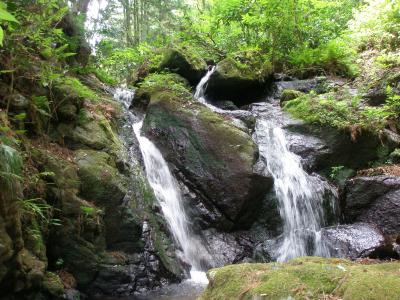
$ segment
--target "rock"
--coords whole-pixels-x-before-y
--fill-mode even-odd
[[[76,106],[70,103],[68,103],[66,104],[61,106],[57,109],[58,115],[60,118],[60,119],[68,121],[72,121],[76,119],[78,110]]]
[[[288,101],[295,99],[305,94],[299,91],[288,89],[286,89],[284,90],[283,91],[280,99],[281,105],[285,102]]]
[[[224,110],[234,111],[239,109],[232,101],[228,101],[229,100],[225,101],[218,101],[214,103],[216,107],[220,108]]]
[[[218,101],[229,99],[238,107],[255,102],[260,99],[263,94],[272,80],[272,69],[269,64],[258,60],[253,57],[249,59],[246,58],[243,64],[238,58],[227,58],[218,63],[215,71],[211,76],[207,85],[205,93],[208,99]]]
[[[213,267],[219,267],[230,264],[237,263],[243,260],[247,253],[248,258],[251,254],[244,252],[246,252],[243,246],[238,243],[236,239],[232,234],[226,233],[218,232],[214,230],[207,230],[209,231],[203,232],[205,240],[206,240],[212,256],[214,264]]]
[[[111,148],[115,145],[113,139],[114,137],[112,131],[109,130],[109,124],[104,121],[92,120],[76,126],[70,123],[63,123],[59,124],[57,128],[57,133],[64,142],[72,149],[86,148],[90,148],[98,150],[107,150]]]
[[[375,87],[368,90],[366,94],[364,94],[363,98],[367,100],[367,103],[371,106],[376,106],[383,105],[386,101],[387,97],[387,93],[384,87]]]
[[[340,225],[322,229],[321,236],[322,234],[322,239],[326,241],[328,246],[331,251],[332,256],[337,257],[345,257],[353,260],[358,258],[367,257],[379,248],[383,246],[385,242],[385,239],[381,232],[373,225],[366,223],[357,223],[349,225]]]
[[[351,179],[346,182],[345,189],[343,195],[343,210],[345,217],[348,222],[366,222],[375,224],[385,235],[400,234],[400,224],[399,220],[400,210],[400,177],[392,176],[381,175],[383,176],[362,177],[358,177]]]
[[[184,49],[167,49],[163,54],[163,59],[158,67],[158,71],[164,71],[166,70],[180,75],[189,81],[192,85],[196,85],[200,80],[205,73],[207,68],[207,66],[204,60],[194,54],[183,48]]]
[[[54,273],[50,272],[46,272],[43,282],[43,286],[44,288],[51,296],[56,297],[61,297],[64,293],[64,287],[59,277]]]
[[[107,153],[93,150],[79,150],[75,152],[75,160],[78,166],[78,172],[81,182],[81,193],[84,198],[96,200],[100,204],[104,206],[114,206],[122,203],[122,200],[127,192],[126,183],[123,176],[118,171],[115,165],[113,165],[111,157]]]
[[[285,90],[287,94],[297,94],[292,91],[296,91],[300,96],[302,92],[303,93],[308,93],[312,91],[316,92],[317,94],[324,93],[328,90],[330,85],[334,85],[336,83],[329,80],[325,77],[316,77],[312,79],[305,79],[301,80],[297,79],[293,79],[288,81],[279,81],[275,82],[274,87],[274,97],[281,98],[285,92]],[[287,101],[293,99],[288,99]]]
[[[46,266],[44,262],[40,260],[26,249],[22,249],[17,255],[16,260],[18,268],[22,273],[19,279],[24,279],[24,283],[23,287],[28,289],[34,287],[40,287],[43,280]],[[21,287],[16,287],[17,290]]]
[[[252,168],[258,158],[258,149],[248,134],[235,127],[230,120],[210,110],[194,100],[189,92],[185,94],[179,94],[160,84],[158,92],[154,86],[143,127],[143,131],[161,150],[165,158],[179,170],[200,196],[205,207],[214,206],[229,220],[239,227],[244,223],[252,222],[251,218],[241,219],[243,215],[254,210],[272,185],[272,179],[255,173]],[[225,223],[222,219],[220,223]]]
[[[295,142],[291,150],[305,159],[309,169],[323,174],[328,177],[330,176],[332,167],[343,166],[347,168],[356,170],[367,166],[369,162],[378,159],[379,155],[379,151],[382,147],[382,142],[379,137],[371,133],[363,132],[356,140],[352,140],[349,134],[331,127],[325,127],[318,125],[307,124],[303,122],[293,122],[285,126],[290,136],[289,139]],[[300,138],[298,144],[295,140]],[[306,140],[311,143],[305,142]],[[300,139],[306,139],[303,141]]]
[[[207,288],[199,300],[250,299],[318,299],[328,296],[333,298],[358,300],[365,299],[397,299],[400,292],[400,277],[398,276],[399,262],[368,264],[355,263],[342,259],[328,259],[313,257],[296,258],[287,263],[251,264],[242,264],[227,266],[222,268],[209,270],[207,274],[209,281]]]

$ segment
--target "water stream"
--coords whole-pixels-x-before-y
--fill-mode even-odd
[[[274,254],[275,258],[281,262],[300,256],[313,255],[326,257],[330,256],[328,248],[322,239],[320,231],[325,219],[323,205],[325,198],[330,192],[330,188],[327,183],[322,180],[317,176],[310,175],[303,169],[300,157],[290,151],[286,137],[281,122],[285,117],[279,105],[279,100],[270,96],[265,103],[257,103],[253,112],[257,117],[254,138],[259,147],[260,155],[266,166],[268,171],[274,179],[274,186],[279,205],[280,214],[283,221],[283,237]],[[215,70],[213,66],[200,82],[196,89],[195,98],[215,112],[222,113],[228,112],[210,104],[205,97],[205,91],[209,79]],[[228,113],[233,116],[232,112]]]
[[[163,214],[169,226],[174,238],[182,249],[183,255],[183,259],[192,267],[190,272],[192,281],[207,283],[207,279],[203,271],[206,266],[210,264],[211,257],[206,249],[190,228],[190,224],[187,218],[182,202],[181,192],[175,179],[172,175],[166,162],[161,153],[149,139],[142,135],[140,131],[142,126],[142,121],[134,124],[134,131],[139,142],[146,170],[147,178],[162,209]]]
[[[287,141],[284,130],[272,121],[260,119],[256,122],[255,136],[259,146],[260,154],[267,166],[268,171],[274,177],[274,186],[279,205],[280,214],[283,220],[283,240],[277,250],[275,255],[278,261],[283,262],[296,257],[311,255],[326,257],[330,256],[328,248],[320,237],[320,232],[324,219],[324,214],[323,205],[326,187],[324,182],[317,177],[309,175],[302,167],[300,157],[289,150]]]
[[[139,119],[128,109],[133,98],[133,91],[122,89],[117,89],[113,97],[118,100],[123,104],[125,113],[128,117],[124,127],[125,134],[124,137],[125,142],[129,139],[129,135],[135,135],[139,143],[140,149],[144,162],[146,174],[149,183],[153,190],[157,200],[162,209],[163,214],[175,241],[182,250],[181,259],[191,266],[190,274],[191,276],[190,280],[195,283],[204,284],[208,283],[204,270],[212,264],[212,258],[201,241],[192,231],[185,211],[183,205],[183,201],[180,189],[168,166],[161,153],[153,143],[141,133],[143,121]],[[128,156],[137,154],[128,146]]]

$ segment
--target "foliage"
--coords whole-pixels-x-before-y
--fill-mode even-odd
[[[359,96],[353,96],[350,92],[340,93],[331,92],[323,95],[318,95],[311,93],[285,103],[284,109],[296,117],[304,120],[310,123],[315,123],[335,127],[341,129],[347,129],[351,134],[354,140],[362,129],[374,132],[378,132],[388,125],[388,121],[395,113],[393,109],[396,105],[386,105],[382,107],[373,107],[365,105],[360,105],[361,100]]]
[[[355,14],[353,20],[350,21],[349,29],[351,38],[356,45],[361,49],[371,48],[391,50],[399,49],[400,43],[399,37],[400,31],[400,4],[398,1],[386,0],[368,0]]]
[[[35,198],[31,199],[20,199],[19,202],[20,207],[23,213],[39,219],[40,220],[45,223],[48,224],[56,226],[60,226],[60,220],[56,219],[53,219],[52,216],[54,208],[50,205],[46,203],[43,199],[39,198]]]
[[[22,166],[22,158],[17,150],[9,146],[4,144],[0,144],[0,184],[1,192],[14,194],[17,189],[16,184],[22,180],[21,174]]]
[[[57,84],[61,85],[64,88],[72,93],[76,96],[80,98],[88,99],[89,100],[98,100],[98,97],[96,93],[85,85],[83,85],[79,79],[74,77],[68,76],[66,76],[59,79]]]
[[[296,73],[309,72],[324,72],[330,74],[334,74],[352,77],[357,76],[358,68],[356,64],[355,65],[356,51],[349,47],[349,42],[343,39],[339,38],[330,41],[316,48],[301,48],[293,50],[290,54],[290,62]]]
[[[17,19],[11,14],[7,11],[7,6],[4,2],[0,1],[0,24],[7,22],[16,23],[18,23]],[[4,34],[4,30],[2,26],[0,26],[0,46],[4,45],[3,44]]]
[[[331,171],[330,178],[334,180],[338,178],[339,174],[344,168],[344,166],[335,166],[331,168]]]

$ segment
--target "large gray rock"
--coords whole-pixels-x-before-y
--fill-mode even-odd
[[[249,134],[236,127],[230,118],[219,115],[193,99],[189,92],[185,95],[177,93],[160,84],[159,88],[152,86],[151,97],[143,127],[144,132],[161,150],[166,160],[173,164],[185,178],[189,188],[199,195],[206,207],[216,207],[225,217],[219,221],[219,226],[227,228],[244,224],[249,225],[253,220],[250,215],[257,212],[257,208],[272,184],[272,179],[254,171],[253,167],[258,158],[258,148]]]
[[[375,224],[386,234],[391,235],[400,234],[400,177],[381,175],[383,176],[361,177],[357,177],[347,181],[344,192],[343,199],[344,214],[348,222],[367,222]]]
[[[384,245],[385,239],[381,232],[373,225],[365,223],[355,223],[357,224],[345,225],[341,225],[325,228],[322,231],[322,239],[326,241],[328,246],[330,249],[332,256],[337,257],[345,257],[351,259],[355,259],[369,256],[372,253]]]

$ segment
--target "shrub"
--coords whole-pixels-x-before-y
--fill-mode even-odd
[[[354,63],[356,52],[351,47],[347,41],[341,38],[338,38],[330,41],[314,49],[310,48],[302,48],[292,51],[289,56],[290,63],[296,73],[302,73],[312,71],[316,73],[325,73],[343,76],[354,77],[358,72],[358,66]]]

